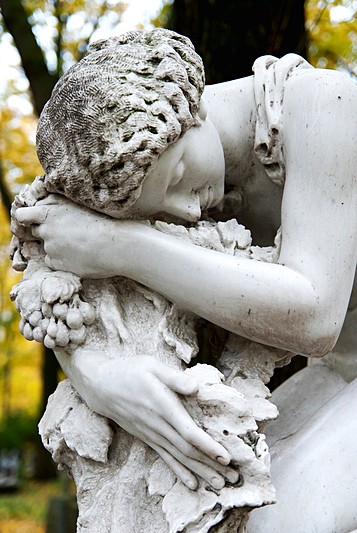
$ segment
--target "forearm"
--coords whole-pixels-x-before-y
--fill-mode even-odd
[[[91,409],[99,414],[104,414],[105,405],[100,402],[100,395],[97,394],[98,388],[97,379],[101,370],[101,364],[105,361],[105,356],[100,352],[96,353],[89,350],[84,350],[78,347],[72,354],[64,350],[58,349],[55,350],[56,357],[64,373],[78,393]]]
[[[301,274],[281,265],[263,263],[247,259],[240,259],[188,244],[181,240],[161,233],[149,227],[133,223],[130,238],[136,244],[128,249],[125,263],[131,266],[124,271],[125,275],[155,290],[182,307],[228,330],[256,341],[292,351],[309,354],[330,348],[315,346],[317,342],[311,329],[315,323],[317,304],[317,295],[310,281]],[[116,257],[119,247],[114,244],[123,238],[123,233],[118,231],[113,233],[114,243],[111,256],[111,267],[114,271],[116,260],[123,262],[123,257]]]
[[[50,207],[44,206],[20,209],[20,223],[44,220],[36,229],[36,235],[45,241],[46,262],[52,269],[74,272],[82,278],[105,278],[117,276],[126,276],[156,291],[182,307],[226,329],[253,340],[297,353],[319,356],[332,349],[343,323],[353,278],[356,261],[354,254],[355,231],[353,223],[349,229],[335,224],[336,216],[331,219],[326,204],[318,223],[310,216],[309,228],[305,221],[308,215],[301,217],[302,208],[294,215],[285,216],[282,225],[284,231],[280,256],[281,264],[270,264],[242,258],[237,258],[193,245],[171,235],[163,234],[149,225],[135,221],[119,221],[90,213],[71,205]],[[58,216],[71,231],[59,236],[56,232]],[[294,198],[304,196],[303,191],[298,190]],[[301,181],[301,175],[293,179],[293,183]],[[314,200],[317,193],[316,189],[310,195]],[[310,202],[310,212],[314,204]]]

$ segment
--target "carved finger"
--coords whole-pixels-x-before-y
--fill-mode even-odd
[[[191,395],[197,392],[198,388],[198,384],[196,380],[191,377],[186,375],[181,371],[176,370],[169,367],[165,366],[158,365],[154,372],[155,374],[160,380],[163,383],[172,390],[179,394],[186,395]]]
[[[160,389],[156,388],[159,404],[163,406],[165,413],[165,418],[168,423],[174,425],[175,429],[179,432],[184,440],[189,443],[212,459],[225,466],[229,464],[231,459],[230,455],[224,447],[213,439],[196,425],[178,398],[173,394],[169,396],[165,394],[165,401],[163,405]],[[183,372],[159,365],[155,368],[154,372],[161,382],[171,389],[186,395],[190,395],[197,391],[198,385],[196,381],[190,377],[183,374]]]
[[[156,424],[153,421],[152,427],[156,433],[160,434],[180,452],[185,457],[189,460],[193,460],[202,464],[206,465],[215,471],[220,473],[232,483],[236,483],[238,481],[239,475],[236,471],[231,468],[222,465],[216,461],[215,461],[186,441],[182,437],[172,426],[163,420],[159,420]]]
[[[215,489],[218,490],[222,489],[225,485],[225,481],[224,477],[215,470],[208,466],[198,461],[191,459],[186,459],[184,455],[181,458],[178,454],[178,460],[184,464],[188,468],[197,475],[204,480]]]
[[[222,489],[225,485],[224,477],[214,469],[198,461],[188,457],[182,453],[170,442],[162,436],[152,431],[148,428],[146,428],[145,434],[148,439],[147,443],[153,448],[153,445],[158,446],[163,449],[175,459],[190,471],[199,476],[212,486],[216,490]]]
[[[225,481],[223,476],[215,469],[199,461],[192,459],[181,452],[173,443],[166,439],[163,435],[158,433],[147,426],[140,431],[136,432],[137,437],[138,436],[151,447],[158,446],[166,451],[172,457],[191,471],[199,476],[212,486],[214,488],[218,490],[225,486]],[[141,431],[143,432],[143,436],[140,435]],[[236,481],[236,476],[235,474],[234,481]]]
[[[172,425],[184,440],[202,452],[210,458],[225,466],[229,464],[231,460],[230,455],[224,447],[213,439],[204,431],[197,426],[181,403],[178,397],[173,393],[169,395],[165,395],[165,403],[162,402],[162,395],[160,398],[160,390],[157,390],[158,399],[164,414],[164,418],[168,424]]]
[[[189,489],[194,490],[198,487],[198,482],[195,476],[184,466],[173,457],[164,449],[157,445],[153,444],[151,446],[173,471],[176,475]]]
[[[225,466],[229,464],[231,460],[231,456],[223,446],[218,443],[194,423],[190,416],[187,413],[187,418],[185,421],[182,417],[178,423],[176,428],[177,430],[185,440],[206,454],[207,456]]]
[[[176,448],[182,453],[182,455],[188,458],[196,460],[209,466],[229,479],[229,481],[235,482],[236,478],[235,471],[231,468],[224,466],[217,461],[206,455],[205,453],[198,449],[189,442],[185,440],[171,423],[159,418],[151,417],[149,427],[158,434],[161,435]]]
[[[16,219],[20,224],[24,225],[39,224],[43,223],[46,219],[48,215],[49,208],[45,206],[35,206],[31,207],[18,208],[15,215]]]

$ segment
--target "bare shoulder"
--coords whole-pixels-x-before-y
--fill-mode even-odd
[[[306,69],[295,73],[287,82],[284,96],[283,119],[284,152],[288,171],[291,175],[300,169],[300,182],[309,181],[312,171],[314,176],[313,182],[319,189],[323,181],[326,187],[326,175],[333,175],[337,180],[355,187],[357,156],[356,148],[357,136],[357,86],[346,76],[336,71],[319,69]]]
[[[323,112],[329,109],[336,107],[341,110],[346,109],[351,120],[355,120],[357,109],[357,85],[345,75],[337,71],[326,69],[316,69],[302,69],[298,71],[290,77],[286,85],[284,100],[284,108],[285,105],[290,113],[299,104],[303,104],[305,109],[314,108],[315,111]]]
[[[284,96],[283,119],[284,151],[287,165],[290,169],[295,164],[299,153],[304,155],[304,161],[300,158],[300,163],[311,168],[318,158],[320,167],[315,170],[319,174],[328,168],[336,174],[340,180],[346,181],[349,175],[351,180],[355,174],[356,162],[357,122],[357,86],[346,76],[336,71],[319,69],[306,69],[292,76],[287,82]],[[305,179],[309,174],[305,168]]]

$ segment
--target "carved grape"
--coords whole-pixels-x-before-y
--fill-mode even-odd
[[[12,293],[12,297],[20,311],[22,316],[19,326],[20,331],[27,340],[34,340],[38,342],[44,342],[46,346],[53,349],[57,346],[73,350],[80,344],[84,342],[86,335],[86,327],[93,323],[95,319],[95,311],[91,304],[80,299],[79,292],[80,284],[79,280],[65,277],[72,275],[65,273],[53,273],[53,275],[47,275],[46,279],[38,282],[28,280],[24,283],[18,285]]]
[[[46,335],[44,339],[44,343],[46,347],[53,350],[56,347],[56,343],[54,339],[48,335]]]
[[[67,327],[63,322],[59,320],[57,324],[58,330],[57,329],[56,341],[56,345],[61,346],[59,347],[64,347],[68,345],[70,338],[70,336],[69,331]]]
[[[55,303],[53,307],[53,315],[57,318],[61,320],[65,320],[68,310],[68,305],[65,303]]]
[[[83,317],[81,311],[77,308],[70,308],[68,311],[66,319],[67,324],[72,330],[81,328],[83,325]]]
[[[34,327],[38,326],[40,322],[42,319],[42,315],[41,311],[37,310],[32,313],[29,318],[29,323]]]
[[[85,340],[86,332],[85,328],[83,325],[81,328],[77,329],[71,329],[69,335],[71,343],[72,342],[75,344],[79,345],[80,344]]]
[[[20,322],[19,323],[19,330],[22,335],[23,335],[24,329],[25,324],[26,322],[24,318],[21,318]]]
[[[41,322],[41,329],[44,335],[45,334],[46,334],[48,326],[49,326],[50,320],[49,318],[43,318]]]
[[[54,317],[53,316],[50,320],[47,330],[48,335],[52,337],[52,338],[56,338],[58,330],[58,327]]]
[[[31,325],[27,322],[26,322],[23,329],[23,335],[26,339],[30,341],[33,340],[33,331]]]
[[[42,315],[47,318],[51,318],[52,316],[52,306],[49,304],[45,302],[46,303],[43,303],[41,307]]]
[[[43,342],[44,338],[44,333],[41,327],[42,326],[38,326],[33,329],[33,339],[38,342],[40,343]]]
[[[95,313],[93,307],[89,303],[81,301],[79,305],[79,309],[81,313],[83,318],[83,322],[85,325],[89,325],[93,323],[95,319]]]

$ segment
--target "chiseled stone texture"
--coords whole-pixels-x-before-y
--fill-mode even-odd
[[[285,353],[230,335],[218,366],[223,373],[211,366],[199,364],[186,368],[198,350],[195,328],[196,317],[181,310],[161,296],[128,279],[116,278],[111,280],[82,280],[77,296],[91,304],[96,311],[95,321],[87,325],[84,346],[105,350],[109,357],[120,357],[130,358],[132,354],[145,353],[194,376],[199,381],[199,391],[194,397],[182,397],[185,407],[197,424],[227,449],[232,456],[232,464],[239,473],[238,483],[227,483],[222,490],[215,490],[200,478],[197,490],[188,489],[153,450],[108,420],[92,413],[67,380],[61,383],[51,399],[39,427],[44,444],[62,468],[66,469],[76,482],[79,509],[78,532],[97,533],[180,532],[206,532],[213,528],[222,532],[231,531],[233,519],[237,531],[244,531],[250,509],[275,502],[275,492],[270,479],[270,458],[264,435],[259,431],[264,422],[277,417],[277,408],[267,400],[269,393],[263,382],[268,380],[276,363],[286,357]],[[226,223],[201,222],[191,228],[158,222],[155,229],[175,235],[197,245],[213,248],[223,253],[256,257],[272,261],[277,248],[264,250],[251,247],[250,233],[233,220]]]

